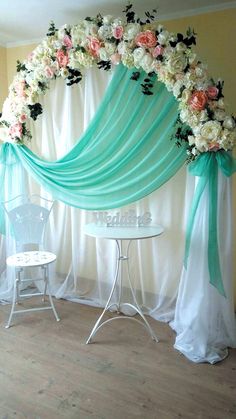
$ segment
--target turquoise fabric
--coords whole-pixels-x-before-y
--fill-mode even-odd
[[[178,105],[172,94],[167,91],[164,85],[156,80],[153,89],[153,96],[145,96],[141,91],[140,83],[147,77],[144,72],[138,82],[129,80],[134,70],[129,70],[120,65],[117,69],[97,113],[86,131],[68,154],[58,161],[52,162],[46,161],[36,155],[25,146],[20,146],[7,143],[2,146],[0,158],[4,161],[7,156],[14,156],[16,161],[20,161],[28,173],[57,199],[62,201],[69,205],[89,210],[99,210],[117,208],[138,200],[149,194],[163,184],[176,173],[183,164],[186,158],[185,146],[178,150],[174,142],[170,140],[178,111]]]
[[[6,143],[1,146],[0,155],[0,201],[9,199],[24,191],[24,177],[22,168],[57,199],[69,205],[89,210],[103,210],[121,207],[145,197],[170,179],[179,169],[186,159],[186,150],[184,146],[178,149],[174,142],[170,140],[178,113],[178,105],[173,95],[169,93],[164,85],[156,80],[154,84],[153,96],[146,96],[142,94],[140,85],[147,75],[143,73],[138,82],[129,80],[134,70],[128,70],[120,64],[117,69],[98,110],[86,131],[69,153],[61,159],[54,162],[47,161],[37,156],[27,147]],[[219,166],[227,177],[235,171],[235,165],[231,157],[225,151],[215,153],[205,153],[199,156],[197,160],[190,165],[190,172],[200,178],[194,197],[188,225],[186,238],[185,267],[187,262],[195,217],[201,197],[207,185],[209,185],[210,200],[209,213],[209,235],[208,254],[210,282],[217,287],[221,294],[225,295],[221,277],[217,237],[217,171]],[[0,212],[0,231],[4,233],[4,219],[1,207]]]
[[[210,278],[210,283],[217,288],[221,295],[226,296],[222,280],[220,265],[218,245],[218,238],[217,225],[218,219],[217,214],[218,192],[218,168],[220,168],[225,176],[230,177],[236,170],[236,162],[230,154],[224,151],[216,152],[209,152],[201,154],[195,161],[190,164],[189,170],[192,175],[200,177],[199,179],[192,203],[187,226],[185,252],[184,264],[186,268],[191,242],[192,234],[195,218],[201,198],[208,185],[209,195],[208,220],[209,224],[208,239],[208,266]]]

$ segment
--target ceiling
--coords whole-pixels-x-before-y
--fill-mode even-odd
[[[27,0],[23,2],[22,0],[0,0],[0,44],[3,46],[11,46],[30,43],[41,40],[45,35],[49,26],[49,22],[53,20],[58,28],[66,23],[69,24],[76,24],[79,20],[89,16],[94,16],[99,12],[102,14],[111,14],[115,16],[121,16],[124,8],[129,2],[125,0]],[[217,0],[131,0],[134,9],[141,18],[145,11],[150,11],[155,7],[158,12],[158,16],[163,20],[175,18],[228,8],[236,7],[236,1]]]

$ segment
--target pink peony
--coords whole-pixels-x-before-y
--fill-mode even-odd
[[[216,99],[218,95],[219,91],[217,87],[213,86],[209,86],[206,91],[206,93],[209,99]]]
[[[161,45],[157,45],[152,52],[152,56],[155,58],[163,54],[164,50],[164,49]]]
[[[121,59],[121,55],[118,53],[116,53],[111,56],[111,61],[113,65],[116,65],[120,63]]]
[[[69,61],[69,58],[67,53],[62,50],[58,50],[56,53],[56,57],[60,67],[64,67],[63,68],[67,66]]]
[[[138,46],[142,47],[151,48],[155,47],[157,43],[157,39],[154,32],[149,30],[144,31],[146,32],[141,32],[136,36],[135,41]]]
[[[23,130],[22,126],[23,125],[19,122],[15,124],[10,127],[9,133],[10,135],[13,139],[17,137],[18,138],[20,139],[22,135]]]
[[[113,30],[113,35],[115,39],[121,39],[123,35],[124,30],[122,26],[116,26]]]
[[[92,56],[97,57],[98,55],[99,49],[100,49],[102,45],[100,41],[96,38],[95,37],[91,37],[90,39],[89,37],[89,52],[90,52]]]
[[[192,109],[195,110],[199,111],[204,109],[206,106],[208,98],[205,92],[203,91],[196,91],[195,90],[190,98],[189,103]]]
[[[73,45],[72,42],[72,41],[69,35],[65,35],[62,42],[64,46],[65,46],[69,49],[71,49]]]

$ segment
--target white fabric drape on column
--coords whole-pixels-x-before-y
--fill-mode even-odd
[[[188,273],[183,272],[181,276],[184,251],[185,225],[189,207],[193,195],[195,178],[187,174],[185,166],[168,183],[144,199],[127,207],[109,212],[114,214],[118,211],[123,212],[133,208],[138,215],[150,211],[152,218],[152,224],[162,224],[165,230],[163,235],[155,239],[133,242],[131,248],[130,268],[138,300],[144,311],[157,319],[168,322],[173,320],[172,327],[177,331],[176,348],[195,362],[203,361],[216,362],[227,354],[219,348],[234,344],[234,319],[232,314],[233,302],[222,298],[209,283],[206,258],[207,220],[199,216],[194,228],[196,236],[189,258]],[[115,242],[106,240],[96,240],[83,234],[84,224],[94,221],[94,213],[69,207],[60,202],[56,202],[45,239],[47,248],[57,254],[57,261],[52,270],[52,292],[58,298],[65,298],[91,305],[104,306],[107,299],[114,276],[116,260],[116,251]],[[95,112],[112,74],[92,68],[86,74],[82,83],[71,87],[66,86],[64,81],[59,79],[51,83],[51,87],[42,100],[44,113],[32,126],[33,138],[30,148],[39,155],[49,160],[55,160],[66,154],[85,129]],[[230,227],[225,216],[220,227],[221,242],[220,247],[222,254],[230,248]],[[11,298],[11,273],[6,280],[4,271],[1,276],[0,299]],[[221,213],[225,215],[230,207],[230,191],[227,185],[231,182],[221,178],[221,184],[225,194],[225,199],[221,204]],[[45,197],[50,196],[29,178],[30,190]],[[4,263],[5,255],[10,253],[11,244],[5,252],[5,239],[1,238],[1,262]],[[219,342],[217,353],[211,350],[211,342]],[[221,271],[228,277],[230,267],[225,265]],[[204,208],[207,204],[207,196],[202,204]],[[176,306],[179,284],[180,290]],[[227,237],[223,234],[225,229]],[[230,257],[227,253],[226,260]]]

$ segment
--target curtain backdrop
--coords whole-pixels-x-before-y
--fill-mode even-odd
[[[131,251],[131,271],[138,299],[145,312],[160,320],[172,321],[171,325],[177,332],[176,347],[195,362],[207,361],[215,362],[226,356],[227,352],[226,346],[235,346],[235,324],[231,291],[232,287],[230,265],[223,266],[224,285],[227,291],[227,299],[221,296],[216,289],[209,284],[209,276],[207,262],[207,248],[208,236],[201,233],[208,230],[208,225],[199,214],[206,214],[207,188],[195,221],[193,235],[197,237],[189,253],[187,271],[182,269],[187,216],[194,192],[195,178],[187,174],[185,165],[169,182],[145,198],[121,209],[122,213],[131,208],[138,213],[151,212],[153,224],[162,224],[165,229],[164,235],[158,238],[133,243]],[[58,297],[68,298],[88,304],[102,306],[107,299],[114,273],[116,253],[115,243],[105,240],[96,240],[83,234],[83,228],[86,223],[93,221],[93,213],[70,207],[57,201],[47,232],[46,239],[47,248],[59,255],[53,273],[53,292]],[[60,159],[73,147],[73,139],[77,139],[86,128],[100,101],[110,77],[107,73],[91,69],[87,74],[82,84],[67,88],[62,80],[53,81],[50,91],[43,99],[44,116],[31,126],[33,131],[32,151],[50,161]],[[230,181],[220,174],[225,199],[219,208],[224,220],[230,220],[228,212],[230,207]],[[230,260],[231,227],[224,223],[225,230],[220,224],[220,253],[225,247],[225,237],[227,237],[227,254],[221,253],[222,260]],[[0,298],[5,299],[10,298],[12,289],[12,271],[8,272],[7,279],[4,267],[1,279]],[[1,266],[5,267],[3,258],[13,250],[13,240],[8,234],[7,239],[1,236]],[[48,197],[46,192],[30,178],[28,181],[30,189]],[[13,176],[12,181],[25,177],[24,170],[18,165],[14,165],[17,177]],[[212,298],[212,292],[215,297],[210,305],[207,297]],[[196,269],[196,254],[198,263]]]

